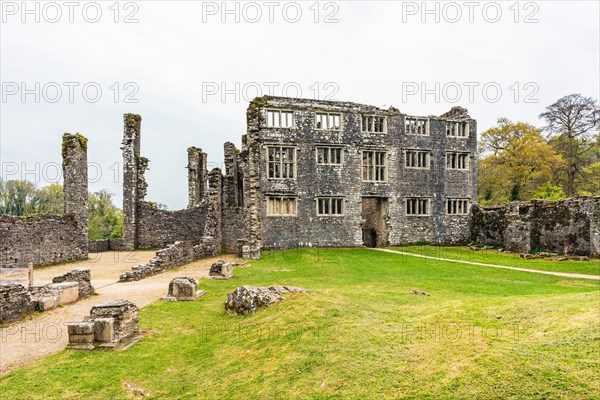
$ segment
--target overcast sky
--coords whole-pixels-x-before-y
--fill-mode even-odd
[[[541,125],[537,117],[545,107],[564,95],[576,93],[599,98],[599,2],[595,1],[485,2],[428,2],[425,9],[422,2],[365,1],[303,2],[227,2],[228,14],[220,2],[180,1],[146,1],[124,2],[76,2],[73,7],[61,3],[27,2],[28,14],[19,2],[2,1],[0,80],[2,84],[0,135],[0,159],[3,179],[35,179],[41,187],[56,178],[62,132],[79,132],[89,138],[90,191],[106,188],[113,191],[118,205],[121,201],[121,163],[122,113],[142,114],[142,154],[150,159],[148,200],[164,203],[174,210],[187,205],[187,146],[203,147],[213,166],[221,166],[223,142],[230,141],[241,147],[241,135],[245,133],[245,110],[250,98],[262,94],[345,100],[385,107],[393,105],[406,114],[439,115],[455,105],[465,106],[477,121],[479,134],[494,125],[499,116]]]

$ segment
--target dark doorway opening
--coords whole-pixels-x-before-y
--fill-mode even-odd
[[[387,229],[386,222],[388,210],[388,199],[380,197],[362,197],[362,215],[363,221],[362,231],[363,245],[367,247],[376,247],[385,246],[387,243]]]

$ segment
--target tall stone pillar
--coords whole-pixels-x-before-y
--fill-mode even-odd
[[[73,216],[80,233],[75,239],[73,246],[77,256],[84,259],[88,254],[88,177],[87,154],[87,145],[88,139],[79,134],[74,134],[64,133],[62,144],[63,170],[64,183],[63,181],[63,202],[64,214]]]
[[[199,206],[207,191],[207,155],[203,152],[201,148],[191,147],[187,149],[188,153],[188,193],[189,197],[188,208],[191,208]]]
[[[124,128],[122,145],[123,157],[123,235],[122,246],[123,250],[134,250],[137,244],[137,207],[139,199],[138,189],[138,177],[139,171],[138,164],[140,157],[141,135],[141,116],[136,114],[124,114]]]
[[[208,187],[207,196],[208,204],[205,228],[204,232],[203,244],[207,255],[216,255],[220,252],[222,241],[222,199],[221,195],[222,189],[222,174],[220,169],[215,168],[208,173]]]

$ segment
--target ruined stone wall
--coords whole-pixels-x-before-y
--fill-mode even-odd
[[[178,267],[198,259],[208,256],[201,245],[195,245],[190,242],[176,242],[163,249],[157,251],[154,258],[145,264],[134,266],[131,271],[124,273],[120,275],[120,281],[124,282],[129,281],[137,281],[164,271],[170,269]]]
[[[244,160],[239,151],[232,143],[227,142],[224,146],[225,173],[222,179],[222,247],[229,252],[237,252],[238,248],[238,240],[244,239],[244,210],[243,195]]]
[[[89,252],[92,253],[96,253],[109,251],[111,250],[110,246],[110,242],[108,238],[103,240],[90,240],[88,246]]]
[[[495,207],[491,208],[479,207],[474,208],[471,230],[472,240],[493,245],[503,246],[509,250],[519,252],[528,252],[536,248],[571,255],[581,255],[600,256],[600,198],[579,197],[558,201],[544,201],[540,200],[527,203],[514,202],[502,207]]]
[[[21,284],[13,282],[0,282],[0,322],[12,321],[18,319],[22,314],[27,313],[33,310],[34,306],[27,288]]]
[[[30,262],[35,266],[44,265],[65,261],[85,259],[88,255],[87,198],[87,139],[80,135],[64,134],[62,145],[64,186],[63,187],[64,215],[43,215],[27,217],[0,216],[0,268],[26,268]]]
[[[446,215],[446,198],[463,198],[473,202],[476,195],[476,174],[474,157],[477,139],[475,122],[464,109],[456,108],[441,116],[422,117],[428,120],[429,131],[428,135],[407,135],[405,131],[405,114],[392,107],[386,110],[371,106],[345,102],[263,97],[254,100],[248,109],[248,133],[244,141],[245,166],[244,170],[245,238],[253,245],[261,247],[332,246],[363,246],[363,229],[368,227],[367,215],[363,215],[363,198],[382,198],[386,204],[385,228],[380,228],[378,244],[400,244],[427,241],[437,243],[452,243],[468,240],[470,215]],[[267,148],[270,144],[292,146],[296,149],[296,176],[292,179],[268,179]],[[364,150],[387,151],[388,179],[384,182],[367,182],[362,180],[362,154]],[[297,216],[267,216],[267,196],[293,196],[297,198]],[[318,216],[316,210],[316,198],[327,196],[344,197],[345,211],[344,216]],[[294,111],[294,128],[268,128],[266,124],[267,109]],[[342,165],[318,165],[317,160],[317,146],[337,146],[343,149]],[[342,131],[315,129],[315,112],[330,112],[342,114]],[[405,200],[410,197],[426,197],[430,199],[431,213],[427,216],[405,216]],[[425,169],[405,168],[405,150],[424,150],[430,152],[430,166]],[[386,117],[387,127],[386,133],[366,133],[361,131],[361,119],[364,114]],[[469,168],[465,170],[446,170],[446,155],[448,151],[469,153]],[[467,137],[446,137],[447,121],[469,121],[469,133]]]
[[[155,204],[144,201],[138,204],[137,247],[143,249],[162,248],[177,241],[187,241],[199,243],[204,234],[204,229],[206,221],[207,209],[207,203],[205,202],[200,206],[192,208],[174,211],[161,210],[157,208]]]

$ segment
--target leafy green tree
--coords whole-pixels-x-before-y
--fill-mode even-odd
[[[590,152],[597,143],[597,137],[600,124],[600,109],[595,99],[577,94],[572,94],[561,98],[545,109],[547,110],[539,115],[548,123],[543,129],[548,132],[553,147],[562,155],[566,162],[561,169],[557,169],[560,180],[564,183],[565,191],[568,196],[578,195],[577,182],[582,178],[583,170],[589,163]]]
[[[63,189],[62,185],[56,184],[52,184],[37,190],[36,190],[31,199],[31,212],[38,214],[62,214],[64,210],[63,203]]]
[[[10,180],[0,184],[0,213],[5,214],[19,216],[29,215],[34,210],[31,201],[35,194],[36,189],[33,183],[27,181],[15,180]]]
[[[546,182],[538,188],[538,191],[534,194],[533,198],[537,199],[554,200],[558,200],[562,199],[566,197],[564,192],[562,186],[558,185],[554,185],[550,182]]]
[[[122,212],[113,204],[112,200],[113,194],[109,191],[104,189],[97,192],[89,194],[88,203],[88,219],[89,239],[94,240],[118,237],[122,237]]]
[[[561,157],[545,140],[539,130],[530,124],[523,122],[513,122],[505,118],[498,119],[498,125],[488,130],[482,134],[479,148],[480,159],[478,163],[478,183],[480,191],[479,200],[481,204],[499,204],[515,200],[529,200],[543,183],[551,180],[553,169],[561,166],[564,162]]]
[[[582,182],[579,188],[580,194],[587,195],[600,196],[600,162],[596,162],[587,166],[583,168],[582,173]]]

